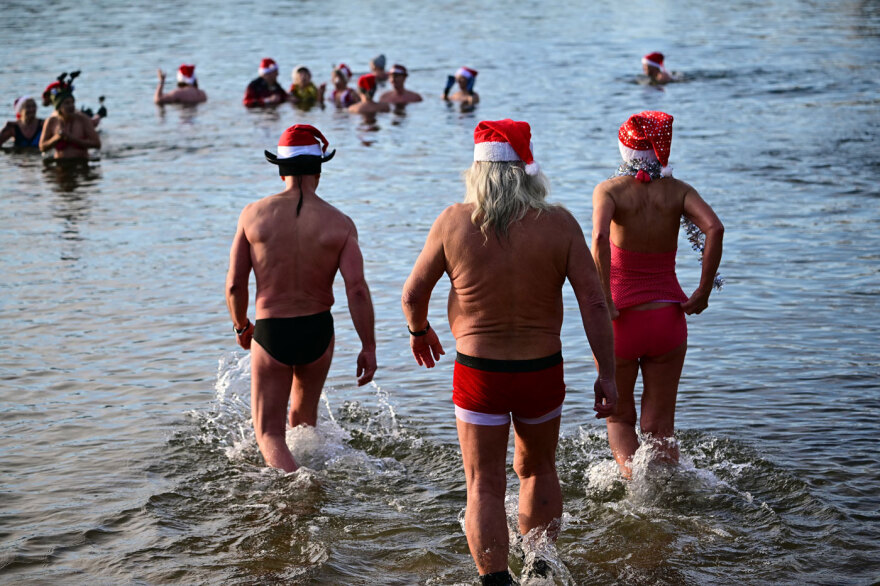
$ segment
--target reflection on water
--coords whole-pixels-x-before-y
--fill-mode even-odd
[[[516,476],[510,471],[507,504],[513,541],[510,567],[519,574],[543,560],[561,584],[870,583],[878,574],[880,459],[876,451],[880,341],[880,240],[876,158],[880,13],[875,3],[845,1],[814,10],[797,0],[731,6],[685,0],[649,18],[633,19],[631,5],[610,6],[599,16],[570,3],[546,3],[540,8],[478,1],[470,17],[450,27],[449,5],[354,4],[328,18],[326,4],[297,3],[297,35],[279,26],[279,7],[262,3],[157,2],[148,10],[61,0],[4,5],[0,39],[18,51],[0,78],[10,95],[39,94],[61,69],[83,68],[82,97],[106,95],[114,109],[101,125],[101,160],[69,174],[28,153],[0,153],[4,224],[0,262],[0,409],[2,468],[0,575],[7,582],[426,584],[473,584],[476,576],[459,520],[466,501],[450,395],[451,359],[428,372],[413,367],[400,312],[400,290],[435,217],[464,194],[460,174],[471,162],[476,121],[515,117],[531,123],[537,158],[553,185],[551,199],[568,207],[589,234],[592,188],[617,168],[616,130],[631,112],[659,108],[676,116],[671,165],[715,207],[727,228],[722,272],[729,282],[704,314],[689,317],[689,348],[676,413],[682,465],[672,469],[648,465],[649,445],[640,452],[634,482],[624,483],[610,454],[603,425],[592,418],[589,399],[594,370],[572,292],[566,288],[562,337],[568,389],[558,458],[566,506],[559,542],[515,535]],[[358,389],[352,382],[359,341],[349,322],[342,283],[336,283],[337,346],[317,429],[290,429],[289,442],[307,467],[290,476],[263,468],[250,425],[247,356],[235,349],[221,294],[230,241],[242,206],[281,187],[277,172],[262,156],[294,122],[317,125],[338,153],[323,171],[319,193],[356,221],[376,313],[377,384]],[[426,100],[368,121],[336,108],[243,109],[240,100],[260,58],[273,55],[287,72],[294,63],[348,62],[358,74],[379,51],[411,66],[406,85]],[[188,47],[211,99],[195,108],[153,105],[154,67],[173,58],[168,47]],[[481,102],[475,110],[439,98],[445,76],[460,61],[480,68]],[[641,54],[664,49],[687,79],[658,89],[637,85]],[[446,283],[441,282],[429,312],[448,351],[455,345],[444,323]],[[686,289],[698,283],[699,266],[682,238],[679,276]],[[371,36],[377,13],[394,38]],[[32,23],[52,21],[53,35]]]

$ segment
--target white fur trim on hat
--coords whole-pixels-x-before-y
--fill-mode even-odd
[[[312,145],[296,146],[277,146],[277,157],[280,159],[285,159],[303,155],[323,156],[323,151],[320,144],[316,143]]]
[[[265,68],[261,67],[258,69],[259,75],[265,75],[265,74],[278,71],[278,65],[273,63],[273,64],[268,67]]]
[[[25,104],[28,100],[33,99],[30,95],[23,95],[14,101],[14,111],[16,116],[18,116],[24,107]]]
[[[508,161],[519,161],[521,160],[511,145],[506,142],[482,142],[474,145],[474,161],[493,161],[497,162]]]
[[[197,78],[195,74],[191,77],[187,77],[183,75],[179,70],[177,73],[177,81],[180,83],[184,83],[189,85],[193,85]]]
[[[482,142],[474,144],[474,161],[493,161],[497,162],[510,161],[520,161],[522,160],[510,144],[506,142]],[[532,153],[534,153],[533,143],[530,142],[529,148]]]
[[[663,71],[665,71],[665,67],[663,64],[650,60],[646,58],[642,58],[642,64],[643,64],[655,67]]]
[[[618,141],[619,150],[623,160],[628,161],[635,159],[639,159],[649,161],[658,161],[657,157],[653,150],[635,150],[625,146],[622,142]]]

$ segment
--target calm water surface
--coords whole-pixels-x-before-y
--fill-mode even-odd
[[[432,371],[416,369],[399,307],[399,291],[435,216],[464,193],[459,174],[471,162],[472,130],[479,119],[520,118],[532,123],[537,157],[553,183],[553,199],[571,209],[589,233],[592,187],[616,169],[616,128],[631,112],[661,108],[677,118],[671,163],[713,205],[727,226],[722,272],[728,283],[705,314],[690,318],[690,347],[680,391],[677,425],[684,461],[676,472],[638,465],[636,481],[625,485],[616,474],[603,426],[590,416],[591,359],[570,289],[563,338],[568,393],[559,456],[565,501],[564,527],[556,551],[547,550],[560,584],[868,584],[880,579],[880,463],[877,420],[880,413],[880,222],[878,177],[880,6],[877,2],[606,3],[537,4],[362,2],[46,2],[5,1],[0,99],[6,105],[21,93],[36,94],[61,71],[79,69],[77,101],[95,107],[103,94],[111,115],[101,124],[101,158],[72,175],[44,165],[38,156],[4,152],[0,159],[3,198],[0,275],[0,581],[9,583],[472,584],[477,580],[461,526],[465,494],[451,402],[451,355]],[[380,370],[373,385],[357,389],[354,374],[358,342],[337,283],[337,347],[317,430],[290,430],[290,442],[306,469],[288,476],[263,467],[249,420],[249,359],[235,347],[222,295],[228,248],[241,206],[282,186],[262,154],[295,121],[316,124],[339,151],[323,175],[319,192],[357,221],[376,309]],[[373,122],[328,110],[245,112],[239,100],[261,57],[278,59],[285,84],[294,65],[304,63],[324,82],[332,64],[345,60],[358,74],[379,51],[410,68],[409,85],[427,100]],[[157,66],[173,72],[180,62],[193,62],[210,102],[193,110],[151,104]],[[436,100],[447,74],[464,63],[478,69],[482,102],[472,114]],[[659,49],[687,81],[659,89],[637,84],[638,58]],[[678,272],[687,291],[698,282],[698,262],[682,238]],[[443,322],[446,283],[440,283],[430,314],[450,354],[455,344]],[[511,471],[508,510],[514,523],[517,485]],[[509,564],[518,573],[525,549],[516,544]]]

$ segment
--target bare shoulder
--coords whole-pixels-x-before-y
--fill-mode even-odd
[[[561,205],[557,205],[550,209],[542,211],[539,217],[544,217],[548,220],[553,231],[561,235],[568,236],[582,233],[581,227],[577,219],[568,209]]]

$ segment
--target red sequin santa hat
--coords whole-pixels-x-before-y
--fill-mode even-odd
[[[190,85],[194,85],[197,80],[195,73],[195,65],[182,64],[179,68],[177,74],[177,81],[180,83],[184,83]]]
[[[530,127],[527,122],[506,119],[497,121],[481,121],[476,127],[474,133],[474,161],[490,161],[494,162],[513,161],[522,161],[525,165],[526,172],[530,175],[535,175],[539,172],[540,168],[533,156]]]
[[[260,65],[258,71],[260,76],[265,74],[278,71],[278,67],[276,63],[273,59],[269,58],[265,58],[261,60]]]
[[[659,111],[645,111],[633,115],[620,127],[618,135],[620,152],[624,160],[640,159],[650,161],[658,161],[662,167],[661,175],[667,177],[672,175],[672,168],[668,166],[671,145],[673,116]]]
[[[279,139],[277,150],[277,155],[265,150],[265,156],[269,162],[279,166],[281,176],[319,174],[321,170],[321,164],[332,159],[335,154],[335,149],[328,154],[325,154],[329,143],[320,131],[311,125],[298,124],[288,128]]]
[[[377,83],[375,74],[370,73],[363,75],[358,79],[357,86],[362,91],[371,95],[375,92]]]
[[[665,72],[666,70],[664,66],[664,55],[659,52],[653,52],[644,56],[641,61],[643,64],[655,67]]]

